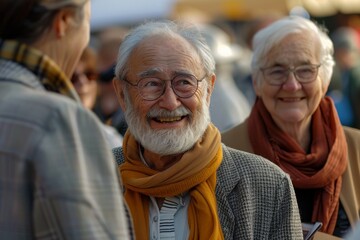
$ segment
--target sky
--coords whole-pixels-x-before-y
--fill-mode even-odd
[[[92,4],[92,11],[91,22],[92,30],[96,30],[106,26],[117,24],[130,24],[145,20],[145,19],[166,17],[171,11],[174,3],[177,0],[91,0]]]

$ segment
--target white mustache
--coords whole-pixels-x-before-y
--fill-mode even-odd
[[[186,108],[187,107],[181,106],[180,107],[172,111],[170,111],[163,109],[152,109],[148,112],[147,117],[152,118],[163,118],[176,117],[180,117],[186,115],[191,115],[191,111]]]

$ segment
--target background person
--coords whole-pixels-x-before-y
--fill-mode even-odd
[[[114,64],[113,67],[104,72],[101,72],[99,76],[99,93],[96,105],[95,106],[94,111],[99,117],[106,125],[114,127],[123,137],[127,129],[127,124],[125,119],[124,114],[119,104],[112,82],[115,76],[114,74],[115,68]]]
[[[137,239],[254,239],[303,239],[300,221],[294,193],[290,179],[276,166],[263,158],[228,148],[221,143],[219,130],[210,121],[209,104],[215,81],[215,61],[207,44],[197,29],[190,25],[167,22],[148,22],[132,30],[121,45],[116,70],[115,88],[129,126],[124,138],[123,147],[114,150],[125,189],[124,195],[131,212]]]
[[[219,130],[221,132],[225,131],[243,122],[248,116],[250,112],[250,107],[249,103],[242,92],[238,89],[232,76],[235,63],[239,58],[242,53],[241,49],[238,45],[231,43],[229,34],[217,26],[209,24],[200,24],[199,28],[211,50],[216,63],[216,72],[217,80],[211,96],[210,115],[212,122]]]
[[[290,175],[296,192],[302,222],[312,222],[319,221],[323,223],[322,231],[342,237],[359,218],[360,197],[360,187],[357,183],[360,178],[360,152],[359,148],[360,140],[360,131],[342,126],[333,103],[329,97],[324,97],[330,82],[334,63],[333,58],[333,45],[323,28],[319,27],[311,21],[301,17],[294,17],[282,18],[261,30],[255,35],[253,43],[254,53],[252,61],[252,77],[257,99],[248,119],[243,123],[222,134],[222,139],[224,143],[233,148],[251,152],[265,157],[279,166]]]
[[[0,5],[0,182],[0,239],[129,239],[121,191],[111,152],[107,147],[99,122],[94,114],[83,107],[75,90],[69,79],[73,73],[76,64],[89,40],[90,0],[17,0],[1,0]]]
[[[76,66],[74,73],[71,79],[75,89],[78,94],[83,105],[88,109],[93,111],[95,105],[98,97],[98,81],[99,75],[97,69],[97,58],[96,53],[91,47],[86,47],[81,56],[79,61]],[[102,124],[101,125],[110,149],[112,148],[121,146],[122,142],[122,137],[113,126]]]
[[[340,120],[343,125],[358,128],[360,128],[360,67],[360,38],[359,34],[356,30],[349,27],[341,27],[336,29],[331,36],[334,46],[334,56],[336,64],[334,70],[331,82],[329,86],[328,95],[334,100],[335,106],[339,114]]]
[[[98,37],[98,45],[97,52],[98,58],[99,82],[98,86],[99,88],[97,102],[94,108],[94,111],[105,124],[114,127],[123,137],[127,128],[127,124],[124,118],[124,114],[120,106],[115,92],[113,86],[112,81],[114,77],[114,70],[118,52],[118,50],[124,38],[128,31],[128,29],[121,27],[110,27],[101,31]]]

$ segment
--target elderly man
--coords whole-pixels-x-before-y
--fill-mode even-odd
[[[123,147],[114,150],[122,180],[125,186],[124,195],[132,215],[135,234],[138,239],[303,239],[300,220],[293,188],[289,177],[276,166],[263,158],[222,146],[219,132],[210,121],[209,112],[210,97],[215,83],[215,63],[209,48],[199,32],[192,26],[166,21],[164,22],[149,22],[134,29],[125,39],[120,48],[114,83],[120,104],[124,111],[129,128],[124,137]]]

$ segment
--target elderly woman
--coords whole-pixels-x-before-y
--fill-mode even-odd
[[[359,219],[360,197],[360,131],[341,126],[338,115],[330,98],[325,96],[332,73],[334,63],[333,58],[333,45],[323,28],[304,18],[291,16],[279,20],[258,32],[253,39],[254,54],[252,61],[252,76],[257,99],[249,117],[245,122],[222,134],[222,141],[227,145],[234,148],[254,153],[265,157],[279,166],[290,175],[295,189],[301,216],[303,222],[312,222],[319,221],[323,223],[322,231],[333,235],[341,236]]]
[[[127,222],[125,216],[122,196],[111,152],[107,147],[99,122],[96,117],[83,107],[70,80],[82,52],[89,42],[90,0],[0,0],[0,174],[0,239],[128,239]]]

